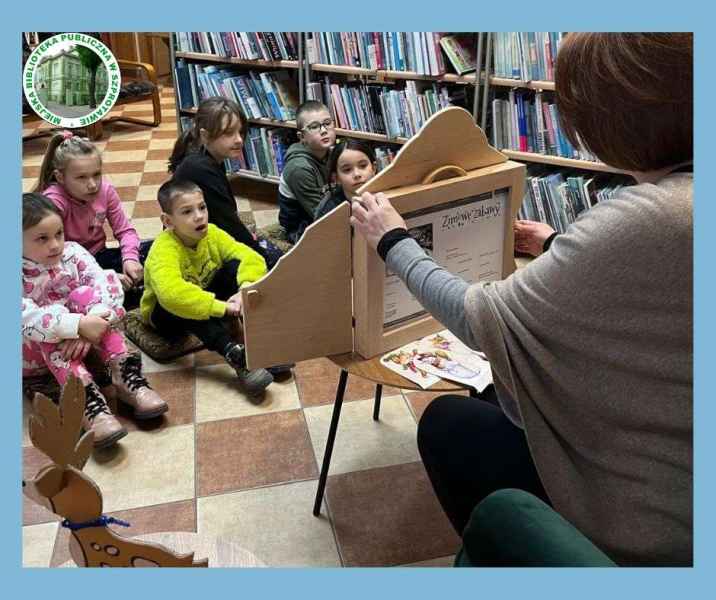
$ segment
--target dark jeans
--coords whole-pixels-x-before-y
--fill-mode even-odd
[[[289,198],[278,192],[279,212],[279,222],[286,232],[286,236],[292,244],[296,244],[303,234],[305,230],[312,222],[312,216],[306,212],[297,200]]]
[[[440,396],[430,403],[421,417],[418,429],[418,447],[425,467],[439,501],[457,533],[461,535],[475,506],[492,492],[506,488],[518,488],[531,493],[548,503],[549,501],[531,457],[524,431],[512,424],[499,407],[493,385],[483,392],[483,399],[452,395]]]
[[[221,318],[212,317],[206,320],[185,319],[171,313],[157,303],[151,315],[152,322],[157,330],[161,335],[170,339],[187,332],[192,333],[203,342],[207,349],[223,354],[228,344],[234,342],[227,323]],[[214,293],[219,300],[226,300],[238,291],[237,272],[240,263],[237,259],[226,262],[217,272],[206,290]]]
[[[120,248],[104,248],[95,254],[95,259],[102,269],[113,270],[119,274],[123,274],[123,262]],[[138,307],[144,288],[142,284],[131,288],[125,292],[124,309],[131,310]],[[139,260],[140,264],[144,265],[147,255],[154,240],[140,241],[139,252]]]

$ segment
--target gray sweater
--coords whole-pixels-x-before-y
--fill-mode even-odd
[[[410,290],[434,316],[472,348],[483,350],[490,360],[498,396],[506,414],[525,429],[530,449],[545,488],[555,508],[620,565],[683,565],[692,563],[692,240],[692,173],[668,175],[656,184],[644,184],[623,189],[618,198],[599,204],[580,217],[565,234],[556,238],[549,251],[503,281],[469,285],[438,267],[412,239],[399,242],[388,254],[387,266],[405,280]]]

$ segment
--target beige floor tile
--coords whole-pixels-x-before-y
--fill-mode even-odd
[[[43,155],[35,155],[33,156],[26,156],[28,157],[23,156],[22,162],[23,166],[40,166],[44,157]]]
[[[249,212],[251,211],[250,202],[248,199],[242,198],[237,198],[237,204],[238,212]]]
[[[137,199],[139,201],[155,201],[157,198],[157,193],[160,185],[143,185],[138,188]],[[166,168],[166,162],[165,165]]]
[[[48,523],[22,527],[22,545],[23,547],[22,560],[23,567],[49,567],[59,524],[58,522]]]
[[[275,382],[269,386],[261,399],[253,400],[247,398],[238,385],[235,371],[229,366],[225,364],[196,369],[196,421],[201,422],[287,410],[291,410],[300,408],[297,389],[293,378],[283,382]]]
[[[155,129],[164,131],[169,130],[177,130],[177,123],[175,122],[163,122]],[[164,110],[163,112],[163,117],[164,115]]]
[[[124,212],[127,217],[127,218],[131,219],[133,215],[134,208],[135,202],[122,202],[122,207]]]
[[[131,140],[150,140],[152,132],[150,128],[139,128],[139,126],[135,127],[130,125],[125,126],[124,124],[116,123],[111,126],[116,129],[112,132],[111,137],[112,141]]]
[[[305,481],[197,499],[198,533],[227,537],[254,554],[271,567],[306,566],[341,566],[330,522],[325,517],[315,518],[311,511],[316,489],[316,481]]]
[[[260,228],[277,223],[278,223],[278,209],[274,210],[266,210],[258,211],[254,212],[254,216],[257,228]]]
[[[452,568],[455,560],[455,555],[451,555],[447,556],[418,562],[399,566],[404,567],[410,567],[423,568],[427,567],[436,568]]]
[[[342,409],[332,456],[329,475],[406,463],[420,460],[416,442],[416,424],[401,395],[382,398],[379,422],[372,419],[373,400],[364,400],[344,403]],[[333,404],[303,409],[318,463],[322,464],[324,450],[333,408]]]
[[[162,224],[159,218],[139,218],[137,219],[133,219],[132,223],[134,226],[140,239],[155,239],[162,231]]]
[[[167,172],[167,160],[147,160],[144,164],[144,172]]]
[[[107,163],[126,162],[130,162],[145,161],[146,159],[147,149],[143,150],[129,150],[107,151],[102,154],[102,160]]]
[[[105,512],[109,512],[183,500],[193,498],[195,493],[194,476],[195,451],[194,446],[194,425],[187,425],[155,430],[150,432],[132,431],[114,447],[101,452],[95,452],[83,470],[99,487],[102,492]]]
[[[36,178],[23,178],[22,181],[22,187],[23,193],[32,191],[32,190],[36,184],[37,180]]]
[[[184,356],[170,363],[159,363],[153,360],[148,356],[142,352],[142,367],[144,372],[148,373],[166,371],[190,368],[194,366],[194,354],[189,354]]]
[[[138,186],[143,174],[139,172],[137,173],[109,173],[105,174],[106,178],[111,182],[114,187],[119,187]]]
[[[169,149],[173,148],[176,140],[173,138],[160,139],[152,139],[150,143],[149,149]]]

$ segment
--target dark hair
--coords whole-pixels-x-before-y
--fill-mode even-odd
[[[322,111],[324,110],[330,112],[327,106],[321,102],[314,100],[308,100],[301,104],[296,111],[296,119],[297,129],[300,130],[305,127],[304,117],[305,113]]]
[[[54,204],[48,197],[36,192],[23,193],[23,198],[22,227],[23,231],[35,226],[46,216],[50,214],[54,214],[61,218],[60,212]]]
[[[366,141],[358,139],[349,138],[337,144],[331,151],[328,162],[328,178],[337,173],[338,161],[342,153],[346,150],[351,150],[360,151],[368,157],[371,163],[375,163],[376,161],[375,153],[373,147]]]
[[[55,134],[50,140],[43,159],[38,180],[33,191],[41,192],[57,181],[54,174],[55,170],[63,171],[69,162],[73,158],[96,154],[101,159],[101,154],[95,145],[87,139],[74,135],[70,132],[61,132]]]
[[[184,180],[170,179],[160,186],[158,190],[157,197],[161,208],[164,213],[171,214],[174,202],[178,196],[192,193],[201,192],[201,188],[193,182],[188,180]]]
[[[607,164],[625,170],[646,172],[688,161],[693,158],[693,35],[689,33],[571,33],[562,40],[557,58],[555,72],[555,92],[562,130],[572,144],[580,144]]]
[[[201,102],[194,118],[192,126],[179,137],[176,142],[169,160],[168,170],[173,173],[184,158],[190,151],[198,149],[201,145],[200,130],[205,129],[210,140],[214,140],[228,131],[235,118],[239,120],[241,137],[246,138],[248,126],[247,120],[240,106],[234,101],[224,97],[209,97]]]

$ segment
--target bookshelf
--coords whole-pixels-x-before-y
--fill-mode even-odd
[[[505,44],[534,43],[541,43],[540,34],[548,41],[545,52],[556,52],[556,46],[560,37],[560,33],[479,33],[475,34],[476,56],[480,56],[483,64],[479,65],[479,77],[474,71],[460,75],[449,71],[451,66],[443,50],[441,73],[430,75],[418,70],[407,70],[410,60],[401,53],[403,70],[392,68],[371,68],[346,64],[330,64],[324,61],[316,61],[316,50],[309,48],[311,33],[294,32],[298,53],[296,60],[266,60],[266,57],[249,59],[226,55],[178,49],[178,33],[172,34],[170,47],[172,63],[176,69],[178,59],[196,65],[214,65],[218,68],[233,68],[264,72],[287,71],[294,74],[297,84],[300,103],[310,97],[309,86],[319,84],[321,88],[328,82],[353,88],[380,86],[387,92],[395,91],[404,92],[407,86],[418,91],[447,89],[449,99],[458,98],[458,104],[466,107],[483,127],[492,142],[491,128],[488,124],[487,115],[492,110],[487,101],[491,90],[493,96],[511,90],[533,90],[539,92],[554,92],[554,82],[544,79],[527,79],[523,76],[551,71],[551,66],[544,62],[537,67],[536,63],[531,65],[523,59],[518,68],[512,65],[512,78],[499,71],[511,68],[509,64],[505,65]],[[526,163],[606,173],[623,173],[602,163],[559,156],[499,148],[510,159]],[[336,135],[343,138],[350,137],[398,147],[407,142],[410,136],[392,131],[382,132],[362,130],[356,127],[356,112],[352,112],[351,127],[340,126],[336,127]],[[297,129],[295,120],[279,120],[271,118],[250,116],[248,120],[250,126],[258,129],[285,130],[289,134]],[[277,183],[279,177],[241,169],[231,174],[231,176]],[[344,40],[342,50],[347,58],[352,49],[354,61],[360,53],[362,61],[367,62],[366,54]],[[181,108],[177,98],[177,115],[190,118],[196,113],[196,108]],[[412,129],[417,129],[429,111],[423,110],[422,118],[415,118]],[[371,32],[347,32],[346,38],[351,37],[356,39]],[[423,71],[428,70],[428,62],[423,54]],[[411,36],[392,32],[404,41]],[[204,38],[224,34],[201,34]],[[434,110],[435,102],[431,100],[429,108]],[[435,52],[441,50],[436,41]],[[425,109],[425,100],[418,100]],[[325,89],[321,97],[325,102]],[[496,36],[504,36],[499,41]]]

